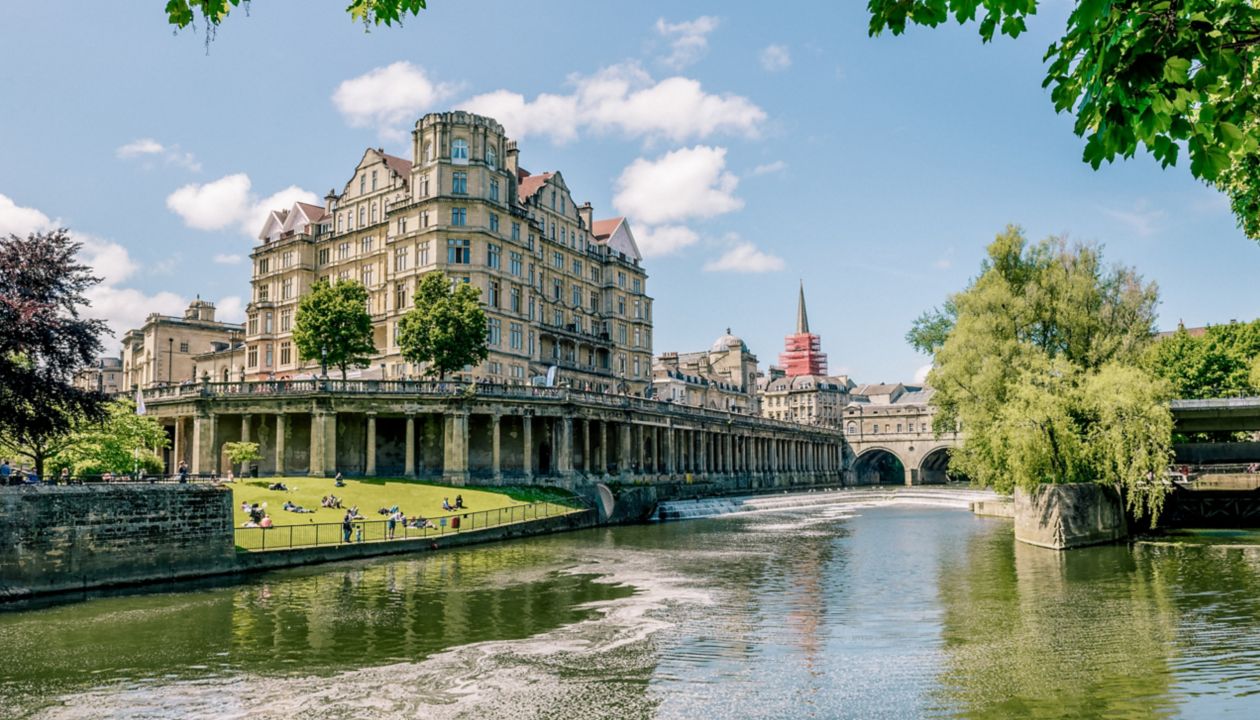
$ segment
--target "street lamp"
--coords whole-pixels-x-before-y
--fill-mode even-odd
[[[326,345],[321,345],[321,374],[323,379],[327,380],[327,357],[328,351]]]

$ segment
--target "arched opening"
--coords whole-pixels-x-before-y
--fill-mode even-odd
[[[956,479],[948,473],[949,458],[950,448],[943,447],[932,451],[925,456],[920,464],[919,482],[923,484],[943,484]]]
[[[854,468],[857,485],[879,485],[883,484],[900,485],[905,484],[905,475],[903,463],[895,454],[887,450],[876,448],[867,451],[858,456],[855,462]]]

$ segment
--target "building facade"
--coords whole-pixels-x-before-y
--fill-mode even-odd
[[[419,277],[436,270],[479,288],[488,319],[488,359],[456,378],[525,384],[540,378],[573,388],[642,394],[651,382],[652,308],[640,255],[627,219],[595,220],[590,204],[577,205],[560,172],[532,174],[519,165],[517,147],[495,120],[465,112],[427,114],[415,124],[411,160],[392,156],[379,149],[367,149],[343,189],[329,193],[322,208],[300,203],[269,216],[253,254],[252,300],[249,305],[245,349],[246,376],[250,379],[306,376],[319,371],[319,359],[302,361],[291,339],[299,299],[317,281],[358,280],[367,288],[378,354],[359,376],[394,379],[420,377],[426,369],[404,361],[397,345],[397,324],[412,304]]]
[[[733,335],[728,327],[726,333],[715,340],[708,351],[680,353],[675,352],[663,353],[655,358],[653,364],[653,392],[655,397],[677,403],[745,414],[758,414],[758,400],[756,390],[758,358],[750,352],[742,339]]]
[[[123,388],[122,358],[116,357],[102,356],[90,365],[76,372],[73,381],[75,387],[85,390],[101,392],[107,395],[113,395],[119,393]]]
[[[134,388],[196,380],[194,356],[212,351],[217,347],[241,342],[244,328],[240,324],[220,322],[215,319],[215,307],[213,303],[198,299],[190,304],[182,317],[167,316],[156,313],[150,314],[141,328],[128,331],[122,338],[122,369],[121,390],[128,391]]]

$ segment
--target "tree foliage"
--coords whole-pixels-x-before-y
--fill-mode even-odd
[[[98,422],[82,422],[68,436],[63,448],[52,458],[50,465],[56,471],[67,467],[74,476],[100,475],[106,473],[127,474],[136,469],[149,473],[160,473],[164,468],[159,452],[170,444],[164,429],[158,421],[148,416],[135,415],[135,403],[128,399],[108,402],[104,418]]]
[[[258,442],[242,441],[238,442],[228,442],[223,445],[223,450],[231,464],[239,464],[242,477],[246,475],[248,463],[256,462],[262,459]]]
[[[480,289],[466,283],[454,283],[443,273],[439,271],[426,274],[420,281],[415,296],[415,306],[400,319],[398,343],[403,357],[411,363],[427,363],[429,371],[444,379],[446,374],[485,360],[488,355],[487,340],[487,319],[480,302]]]
[[[73,241],[65,229],[0,239],[0,409],[0,441],[31,459],[41,477],[44,473],[44,461],[58,450],[60,441],[77,421],[99,419],[103,413],[103,395],[72,386],[73,373],[88,365],[102,350],[101,335],[109,332],[103,321],[81,317],[80,309],[88,304],[85,292],[100,281],[76,257],[81,245]]]
[[[1010,226],[990,246],[979,276],[963,291],[952,296],[944,309],[931,312],[917,320],[907,339],[915,346],[934,353],[934,366],[927,383],[935,389],[936,429],[942,432],[962,427],[964,444],[951,454],[951,470],[1002,491],[1045,483],[1097,481],[1123,487],[1134,510],[1158,512],[1164,489],[1151,479],[1162,474],[1168,462],[1172,428],[1169,384],[1146,372],[1137,361],[1152,338],[1157,291],[1129,268],[1105,268],[1098,247],[1070,245],[1055,237],[1030,246],[1019,229]]]
[[[1260,102],[1260,7],[1252,0],[1075,0],[1062,37],[1048,47],[1044,58],[1048,65],[1043,87],[1050,87],[1055,110],[1076,115],[1075,132],[1086,140],[1083,159],[1096,169],[1105,161],[1132,157],[1141,146],[1165,167],[1176,163],[1182,147],[1188,149],[1191,174],[1226,191],[1240,226],[1249,237],[1260,239],[1260,123],[1256,118]],[[1015,38],[1025,31],[1027,18],[1037,13],[1036,0],[869,0],[870,33],[904,33],[907,23],[936,27],[953,18],[962,25],[976,20],[985,43],[999,33]]]
[[[1252,367],[1260,358],[1260,320],[1247,323],[1231,323],[1207,327],[1202,335],[1197,337],[1180,328],[1171,335],[1155,342],[1143,353],[1142,363],[1150,372],[1167,380],[1171,385],[1173,393],[1180,398],[1208,398],[1260,393],[1260,385],[1251,376]]]
[[[340,281],[332,285],[321,279],[315,283],[310,292],[300,300],[294,322],[293,339],[300,359],[306,361],[319,361],[340,369],[344,380],[349,367],[366,368],[376,350],[373,340],[372,320],[366,308],[368,295],[363,285],[354,281]]]
[[[180,29],[190,26],[200,19],[208,29],[218,27],[229,15],[234,8],[244,6],[245,12],[249,10],[250,0],[168,0],[165,10],[170,24]],[[361,22],[366,26],[382,25],[401,25],[407,15],[417,15],[427,6],[427,0],[351,0],[345,10],[354,21]]]

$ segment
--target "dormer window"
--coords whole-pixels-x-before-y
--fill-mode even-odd
[[[456,163],[466,164],[469,158],[468,143],[465,139],[460,138],[452,141],[451,148],[451,160]]]

